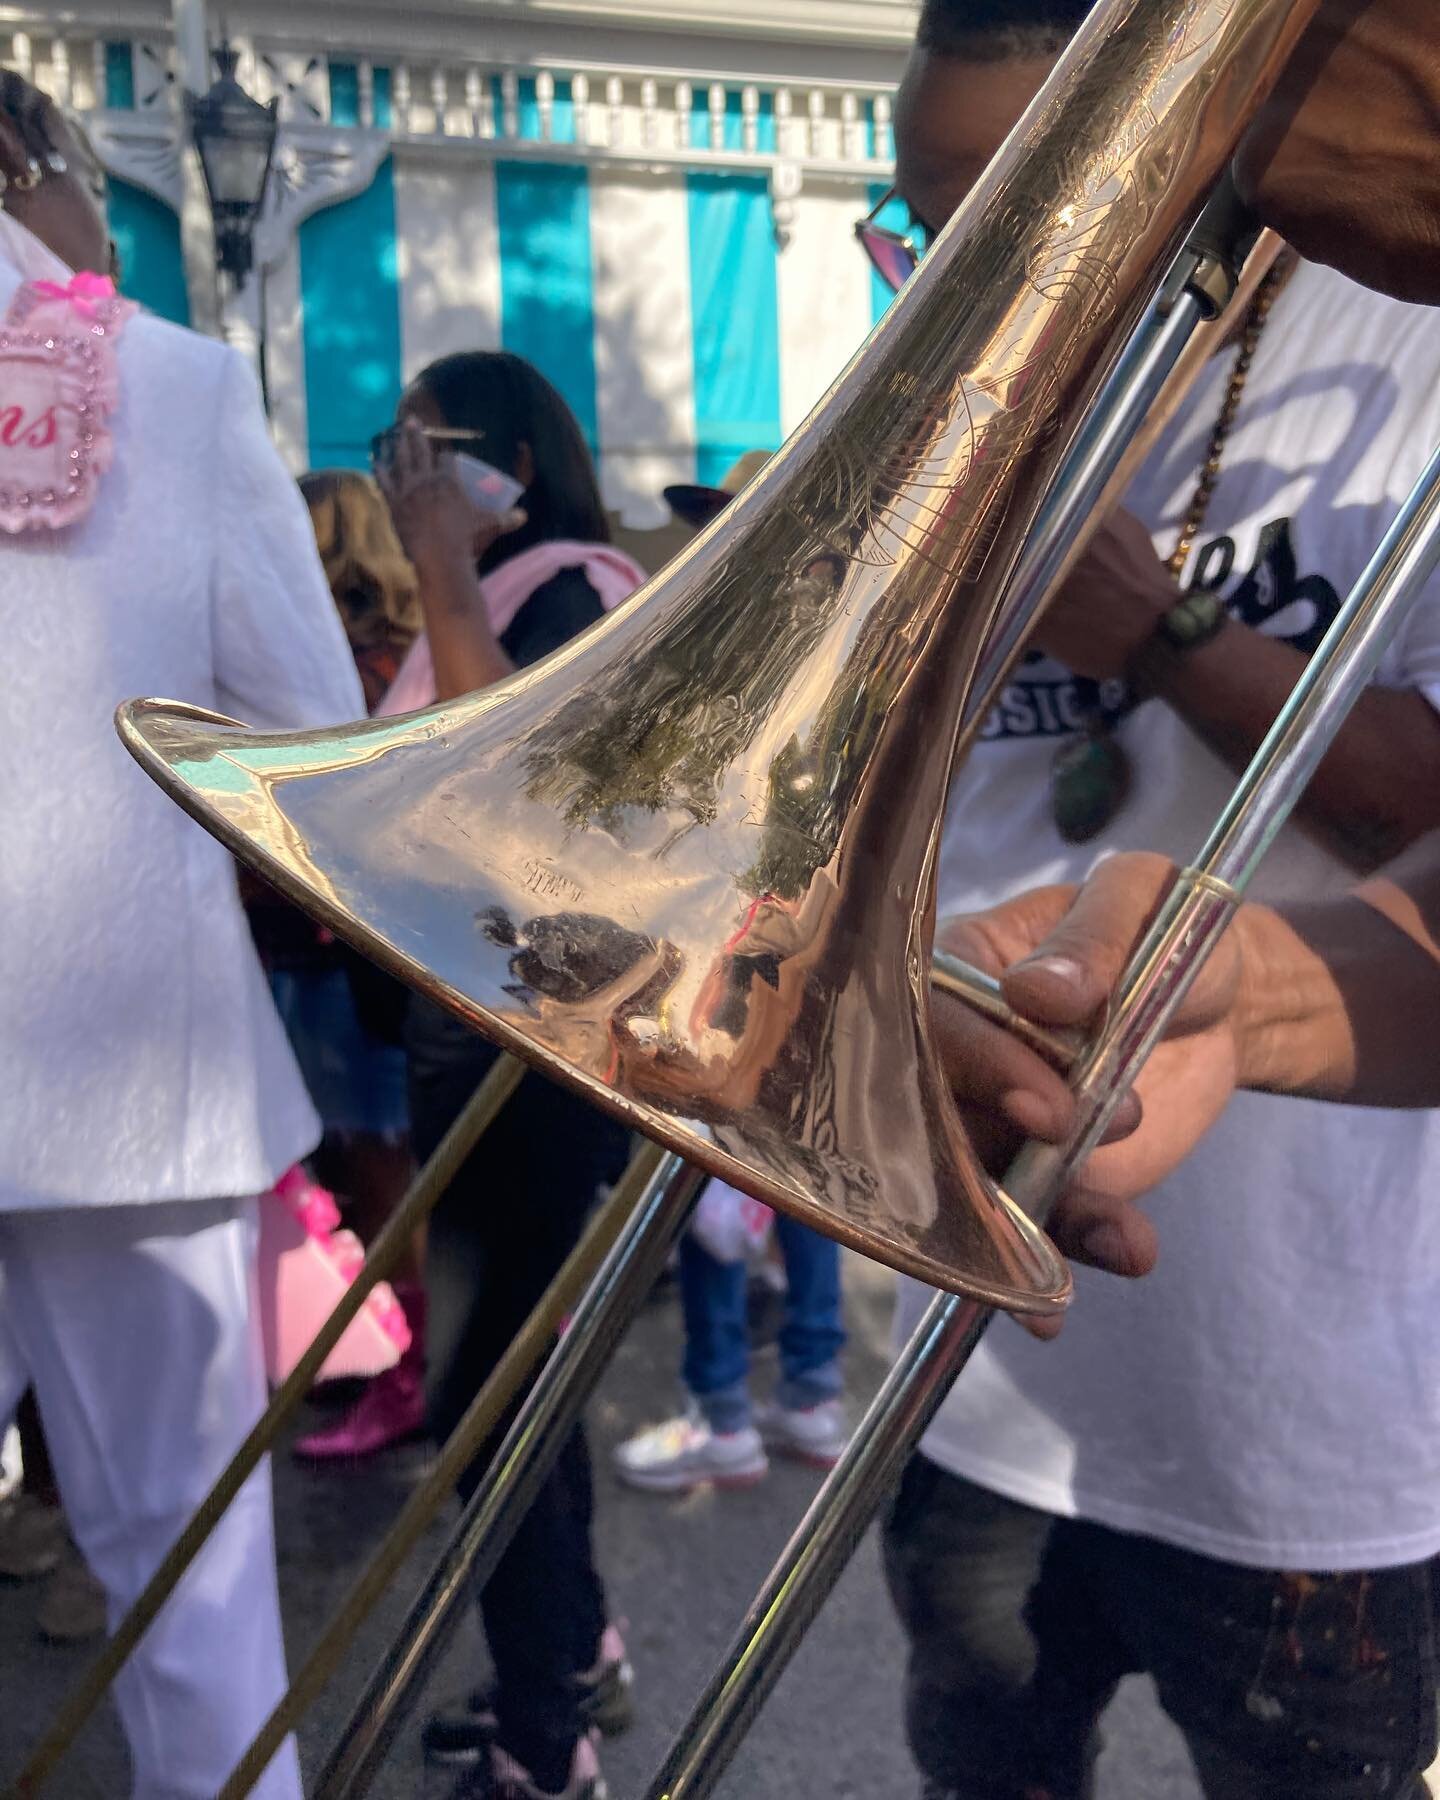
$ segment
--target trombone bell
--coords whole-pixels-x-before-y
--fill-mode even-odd
[[[1047,1311],[1065,1303],[1069,1277],[1049,1241],[982,1173],[951,1102],[929,1037],[928,984],[934,857],[957,729],[983,648],[1005,611],[1007,577],[1074,430],[1219,174],[1250,96],[1225,76],[1227,59],[1273,65],[1309,10],[1262,0],[1165,1],[1168,28],[1101,43],[1117,9],[1101,8],[977,188],[825,401],[752,487],[678,560],[596,629],[499,686],[415,715],[293,735],[256,734],[194,708],[146,700],[121,710],[121,735],[149,772],[238,855],[359,948],[502,1044],[711,1172],[898,1269],[1000,1308]]]
[[[754,728],[746,694],[698,719],[684,697],[694,686],[641,607],[598,667],[593,655],[610,630],[495,689],[410,717],[294,737],[253,733],[197,709],[142,701],[128,710],[122,727],[135,753],[196,816],[266,877],[385,966],[510,1049],[704,1167],[865,1252],[926,1279],[1029,1307],[1062,1301],[1067,1276],[1041,1232],[984,1181],[949,1102],[929,1044],[918,880],[874,882],[895,828],[923,867],[929,830],[902,807],[874,846],[816,845],[828,822],[805,811],[822,762],[782,725],[756,761],[706,768],[722,745]],[[774,687],[795,679],[794,654],[738,658]],[[684,784],[663,792],[673,745],[685,740]],[[642,693],[621,738],[608,705]]]

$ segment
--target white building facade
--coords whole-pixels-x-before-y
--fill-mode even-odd
[[[240,54],[239,79],[258,100],[279,96],[281,131],[270,195],[257,237],[257,274],[240,293],[217,296],[208,218],[180,96],[209,85],[206,50],[222,29],[216,4],[72,0],[62,16],[7,7],[0,56],[51,92],[86,129],[110,175],[112,218],[129,292],[158,311],[245,342],[262,358],[274,432],[294,468],[360,464],[406,380],[433,357],[457,349],[503,346],[534,360],[565,393],[598,454],[607,503],[637,527],[658,521],[666,482],[715,479],[744,450],[776,447],[824,392],[888,300],[853,237],[853,225],[888,189],[891,165],[890,99],[913,28],[913,9],[894,0],[731,0],[723,16],[705,0],[430,0],[424,5],[317,0],[226,5],[222,24]]]

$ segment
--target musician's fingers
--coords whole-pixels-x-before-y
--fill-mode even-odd
[[[1072,1259],[1128,1279],[1138,1279],[1153,1271],[1159,1256],[1158,1236],[1152,1220],[1133,1202],[1092,1194],[1080,1189],[1065,1195],[1046,1226],[1059,1248]]]
[[[1069,885],[1028,890],[984,911],[947,916],[937,921],[936,946],[999,978],[1012,965],[1029,955],[1058,927],[1075,900],[1077,890]]]
[[[1053,1142],[1062,1138],[1073,1116],[1073,1101],[1063,1076],[1009,1032],[983,1018],[956,997],[936,991],[932,1008],[936,1043],[945,1072],[962,1111],[975,1114],[977,1122],[995,1114],[1021,1134]]]
[[[1016,1314],[1011,1316],[1032,1336],[1042,1341],[1051,1341],[1063,1330],[1067,1315],[1065,1311],[1057,1313],[1043,1314]]]
[[[978,1111],[968,1122],[976,1136],[986,1115],[998,1114],[1024,1134],[1055,1142],[1064,1133],[1073,1109],[1063,1077],[1011,1033],[988,1021],[955,996],[937,993],[935,1019],[942,1055],[957,1101]],[[936,946],[983,971],[997,977],[1062,916],[1071,894],[1066,888],[1030,892],[985,913],[948,917],[937,922]],[[986,1148],[999,1155],[999,1148],[987,1138]]]
[[[1046,1024],[1077,1026],[1095,1018],[1116,985],[1137,942],[1175,878],[1174,864],[1156,854],[1134,853],[1108,859],[1100,864],[1050,931],[1002,974],[1006,998],[1024,1015]]]
[[[1126,1092],[1116,1108],[1100,1139],[1102,1145],[1109,1144],[1130,1136],[1138,1129],[1143,1119],[1143,1105],[1139,1096],[1133,1089]]]
[[[1031,1134],[1053,1141],[1061,1135],[1073,1111],[1067,1090],[1063,1100],[1064,1073],[993,1025],[985,1028],[1006,1038],[1004,1047],[968,1025],[963,1039],[952,1014],[944,1013],[946,1062],[957,1071],[952,1077],[958,1100],[972,1099],[976,1105],[999,1105],[1004,1095],[1006,1115]],[[936,945],[987,973],[1002,975],[1009,964],[1024,956],[1062,921],[1074,898],[1075,889],[1057,887],[1030,891],[983,914],[957,915],[938,922]],[[1133,1092],[1126,1095],[1107,1128],[1103,1141],[1108,1143],[1134,1132],[1142,1117],[1141,1101]],[[943,1021],[937,995],[937,1027]]]
[[[1059,1249],[1072,1259],[1125,1279],[1139,1279],[1150,1273],[1158,1262],[1159,1244],[1154,1224],[1134,1203],[1074,1190],[1063,1198],[1047,1222],[1047,1228]],[[1063,1330],[1066,1314],[1052,1315],[1013,1315],[1029,1334],[1041,1340],[1053,1339]]]

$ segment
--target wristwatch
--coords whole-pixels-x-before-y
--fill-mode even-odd
[[[1207,590],[1195,590],[1185,594],[1160,616],[1152,633],[1139,645],[1126,662],[1124,678],[1134,700],[1144,699],[1157,688],[1163,671],[1173,665],[1173,657],[1189,655],[1214,639],[1230,620],[1226,605],[1220,594]]]
[[[1209,590],[1195,590],[1185,594],[1159,618],[1157,630],[1170,646],[1184,652],[1192,651],[1213,639],[1225,625],[1229,617],[1224,601],[1216,592]]]

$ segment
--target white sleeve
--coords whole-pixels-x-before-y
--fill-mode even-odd
[[[219,390],[215,551],[212,600],[217,707],[242,721],[266,729],[285,729],[341,723],[364,717],[365,705],[354,661],[320,562],[307,507],[271,441],[255,378],[239,353],[229,351]]]

